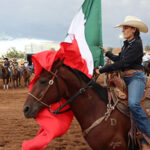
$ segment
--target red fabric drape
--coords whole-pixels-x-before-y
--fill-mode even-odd
[[[36,119],[37,122],[41,127],[37,135],[34,139],[27,141],[23,142],[22,146],[22,150],[41,150],[47,146],[51,141],[53,139],[66,133],[72,121],[73,115],[72,111],[62,114],[58,115],[54,115],[48,111],[48,109],[47,108],[40,112],[39,113]],[[90,77],[92,77],[88,74],[88,70],[86,62],[82,57],[80,53],[76,39],[75,39],[70,43],[66,43],[64,42],[60,44],[60,50],[56,52],[57,51],[46,51],[36,54],[32,56],[32,60],[34,65],[35,77],[31,82],[29,87],[29,91],[31,91],[35,81],[36,81],[40,74],[43,68],[44,70],[50,71],[53,64],[58,58],[61,59],[65,58],[63,63],[75,69],[77,69],[83,72]],[[56,110],[61,105],[58,103],[56,103],[52,105],[52,110]],[[66,100],[62,99],[61,101],[62,105]],[[66,109],[70,106],[68,106],[63,109]]]

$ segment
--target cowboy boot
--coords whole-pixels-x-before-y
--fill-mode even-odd
[[[144,144],[142,146],[142,150],[150,150],[150,145]]]

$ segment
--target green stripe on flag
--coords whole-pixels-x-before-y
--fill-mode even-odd
[[[82,6],[83,12],[85,16],[86,21],[85,26],[85,37],[88,45],[93,56],[94,62],[94,67],[97,67],[101,65],[104,65],[104,62],[103,51],[98,47],[103,45],[102,40],[102,23],[101,6],[101,0],[85,0],[85,1]]]

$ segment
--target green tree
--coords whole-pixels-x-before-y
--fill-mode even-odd
[[[49,48],[51,49],[49,50],[56,51],[56,49],[52,47],[53,48]]]
[[[11,47],[7,52],[6,54],[1,57],[5,58],[3,57],[12,58],[24,58],[25,57],[25,53],[20,51],[17,51],[15,47]]]
[[[146,52],[148,50],[150,50],[150,46],[148,45],[146,46],[145,47]]]

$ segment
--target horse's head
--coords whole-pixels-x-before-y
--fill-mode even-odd
[[[0,65],[0,70],[3,72],[5,72],[5,67],[2,65]]]
[[[150,70],[150,60],[148,60],[148,62],[147,60],[145,64],[144,67],[145,72],[149,72]]]
[[[2,70],[2,65],[0,63],[0,70]]]
[[[25,117],[30,118],[35,118],[40,110],[41,110],[46,107],[49,107],[49,105],[54,103],[60,100],[60,98],[64,96],[66,90],[65,87],[65,81],[63,80],[62,73],[64,76],[65,72],[65,68],[63,66],[63,61],[57,60],[59,61],[54,62],[54,63],[51,70],[49,72],[43,69],[38,78],[35,82],[29,95],[24,105],[24,109],[23,109]]]
[[[0,78],[2,75],[2,65],[0,63]]]

